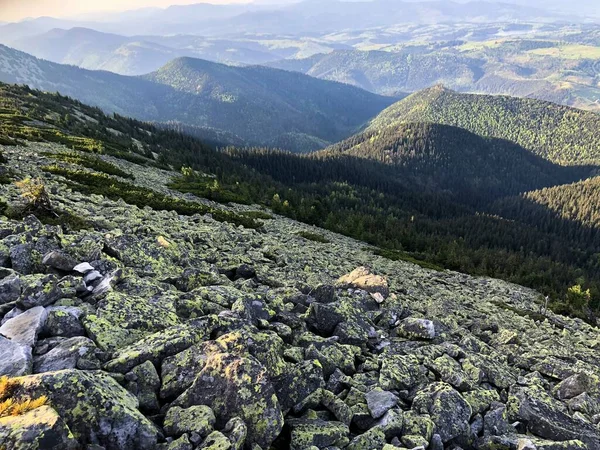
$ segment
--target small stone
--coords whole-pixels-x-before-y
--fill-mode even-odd
[[[74,267],[73,268],[73,272],[75,272],[79,273],[83,275],[94,270],[94,267],[89,264],[90,263],[85,262],[79,264]]]

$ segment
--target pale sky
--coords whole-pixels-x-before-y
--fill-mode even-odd
[[[176,4],[211,3],[216,4],[239,3],[248,3],[252,0],[103,0],[99,1],[83,0],[0,0],[0,21],[15,21],[30,17],[50,16],[55,17],[68,17],[92,12],[105,11],[120,11],[148,7],[166,7]]]

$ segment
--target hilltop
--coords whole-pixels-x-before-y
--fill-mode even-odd
[[[597,163],[600,158],[598,151],[600,140],[597,130],[600,129],[600,115],[594,113],[539,100],[504,96],[494,96],[456,93],[441,86],[435,86],[412,95],[388,108],[370,122],[367,131],[381,129],[396,124],[411,122],[432,122],[460,127],[482,136],[511,140],[538,155],[556,163],[567,164],[576,164]]]

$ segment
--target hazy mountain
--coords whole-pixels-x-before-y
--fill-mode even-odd
[[[499,96],[462,94],[437,86],[412,95],[388,108],[372,121],[366,131],[381,130],[393,125],[415,122],[428,122],[439,123],[463,128],[480,135],[510,140],[537,154],[554,162],[572,164],[598,163],[600,159],[600,115],[590,112],[533,99]]]
[[[70,96],[108,111],[156,122],[179,122],[197,127],[220,130],[234,135],[252,145],[286,144],[286,148],[296,151],[313,150],[349,136],[359,127],[393,102],[392,98],[379,96],[351,86],[316,79],[302,74],[261,67],[240,68],[186,58],[173,61],[157,72],[143,78],[123,76],[103,71],[90,71],[71,66],[48,62],[0,45],[0,80],[11,83],[23,83],[37,88]],[[308,141],[312,145],[303,147]]]

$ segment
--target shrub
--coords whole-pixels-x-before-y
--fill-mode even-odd
[[[21,196],[26,203],[25,208],[31,211],[51,211],[52,207],[48,193],[47,193],[45,185],[42,179],[38,178],[27,178],[15,183],[21,192]]]
[[[2,377],[0,377],[0,418],[11,416],[17,416],[37,408],[46,404],[48,400],[46,396],[42,396],[36,399],[34,399],[22,394],[17,394],[19,384],[5,376]]]
[[[315,233],[303,231],[296,233],[300,236],[308,240],[319,243],[330,243],[330,241],[323,236],[323,235]]]

